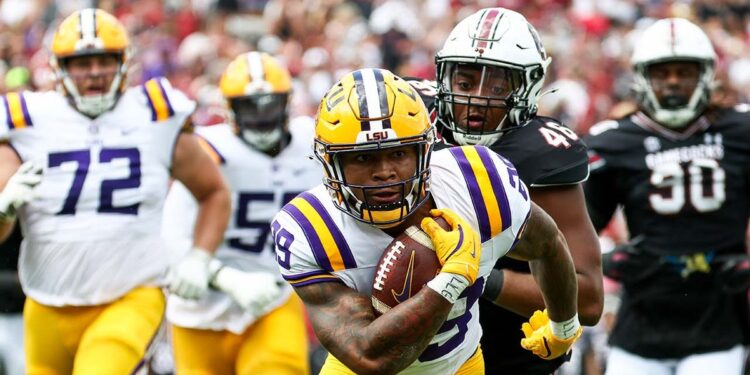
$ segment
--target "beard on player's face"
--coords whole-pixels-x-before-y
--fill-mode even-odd
[[[410,145],[409,146],[393,147],[366,151],[342,153],[339,160],[342,170],[345,183],[351,192],[359,201],[372,206],[392,205],[401,202],[404,198],[411,191],[416,175],[418,155],[417,147]]]

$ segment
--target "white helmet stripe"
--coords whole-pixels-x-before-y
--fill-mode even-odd
[[[378,83],[376,79],[374,69],[362,69],[362,77],[365,94],[368,117],[371,118],[382,118],[384,114],[381,108],[380,101],[381,103],[380,93],[378,89]],[[383,130],[383,124],[381,119],[377,121],[370,121],[370,130]]]
[[[256,52],[252,52],[247,54],[248,73],[249,73],[251,79],[250,82],[260,82],[265,81],[265,77],[261,55],[261,54]]]
[[[95,9],[91,8],[81,10],[79,15],[80,19],[80,29],[81,41],[86,45],[94,45],[97,37],[96,32],[96,14]]]
[[[670,41],[672,54],[676,54],[676,44],[677,46],[676,36],[675,23],[673,19],[671,19],[670,22]]]

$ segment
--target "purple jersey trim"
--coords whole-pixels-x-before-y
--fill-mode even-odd
[[[174,111],[168,96],[161,82],[161,79],[159,79],[156,81],[164,99],[167,106],[168,112],[168,117],[172,117],[174,115]]]
[[[338,248],[343,261],[346,268],[356,268],[357,264],[352,252],[351,251],[346,240],[341,232],[334,222],[330,215],[323,205],[315,196],[308,192],[304,192],[297,196],[308,202],[320,216],[323,220],[331,234]]]
[[[12,118],[10,111],[9,104],[5,96],[2,97],[6,115],[6,122],[10,129],[15,129],[15,127],[13,123]]]
[[[333,268],[324,250],[320,239],[313,226],[310,222],[298,208],[291,204],[284,206],[283,211],[287,212],[300,227],[302,230],[312,251],[318,265],[328,272],[333,272]]]
[[[479,156],[488,174],[497,203],[498,202],[502,223],[502,231],[511,226],[512,219],[509,201],[499,174],[490,154],[491,150],[482,146],[477,146],[476,149]]]
[[[208,146],[214,151],[219,158],[220,162],[220,164],[226,164],[226,160],[225,158],[213,144],[206,138],[198,134],[195,135],[205,141]]]
[[[295,287],[303,286],[323,282],[341,282],[341,280],[336,276],[326,271],[320,270],[313,271],[294,275],[283,275],[283,278],[291,285]]]
[[[30,127],[33,126],[27,106],[23,93],[18,93],[22,111],[26,125],[26,126]]]
[[[481,241],[484,242],[491,238],[491,229],[486,207],[482,198],[481,190],[468,160],[461,147],[452,147],[449,150],[456,160],[459,167],[464,177],[477,217]]]
[[[156,121],[157,119],[157,112],[156,108],[151,99],[145,84],[142,87],[142,89],[143,93],[147,99],[148,104],[150,108],[152,114],[151,119],[151,121]]]

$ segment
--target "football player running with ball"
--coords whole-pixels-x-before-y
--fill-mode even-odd
[[[270,230],[270,221],[281,207],[301,192],[319,183],[323,176],[319,166],[310,157],[315,122],[308,116],[287,120],[292,83],[289,73],[274,57],[264,53],[251,52],[240,55],[228,65],[220,81],[220,88],[229,108],[232,121],[228,124],[195,128],[201,143],[219,166],[232,192],[232,216],[216,258],[225,266],[217,270],[212,283],[221,291],[211,291],[198,301],[189,301],[170,295],[166,315],[173,326],[173,342],[177,374],[239,374],[300,375],[309,373],[308,364],[307,331],[302,303],[278,273]],[[172,188],[165,204],[163,231],[166,238],[176,238],[174,243],[185,243],[192,237],[196,205],[188,190],[177,182]]]
[[[58,91],[12,93],[0,98],[5,110],[0,112],[0,238],[5,239],[18,216],[24,236],[19,263],[20,280],[27,297],[24,312],[27,374],[130,374],[142,369],[148,349],[164,318],[165,298],[160,286],[170,264],[160,232],[161,213],[170,177],[182,182],[199,202],[197,227],[190,254],[176,263],[169,288],[182,295],[193,298],[207,289],[211,256],[221,240],[229,215],[230,199],[218,168],[202,150],[190,130],[189,118],[196,105],[162,79],[153,79],[138,87],[126,88],[126,76],[132,51],[126,30],[114,16],[97,9],[83,9],[64,19],[51,40],[52,66],[58,80]]]
[[[528,260],[545,299],[548,314],[538,313],[526,329],[530,333],[525,345],[538,354],[552,358],[565,354],[582,331],[577,316],[577,291],[575,271],[563,237],[547,214],[530,201],[526,188],[512,164],[483,146],[456,147],[432,153],[435,133],[420,97],[406,81],[382,69],[362,69],[347,74],[326,93],[319,108],[315,131],[315,154],[325,168],[324,183],[299,195],[283,208],[271,224],[280,271],[304,302],[317,337],[330,353],[320,374],[484,374],[477,304],[488,276],[497,259],[505,255]],[[375,315],[370,296],[377,262],[390,242],[412,224],[420,227],[430,236],[442,267],[440,273],[415,295],[379,316]],[[431,218],[442,216],[453,229],[445,231]]]
[[[521,178],[528,186],[531,199],[549,214],[565,236],[575,265],[578,282],[578,311],[582,324],[594,325],[600,317],[603,305],[602,280],[598,239],[587,213],[581,184],[588,177],[588,161],[585,146],[574,132],[556,119],[537,115],[537,102],[550,60],[534,27],[519,13],[503,8],[485,8],[457,23],[437,55],[437,82],[410,81],[418,90],[426,103],[435,113],[436,125],[443,139],[435,148],[466,145],[484,145],[512,162]],[[481,324],[485,333],[481,341],[488,373],[543,375],[553,373],[567,358],[541,359],[525,350],[519,343],[526,335],[518,329],[536,310],[544,306],[543,298],[529,271],[528,263],[506,257],[499,260],[488,278],[483,298],[479,302]]]
[[[735,375],[742,374],[744,346],[750,338],[747,290],[750,285],[750,258],[747,254],[745,236],[750,210],[750,118],[746,104],[729,109],[710,105],[716,56],[709,38],[699,27],[684,18],[660,19],[644,30],[634,46],[632,58],[639,109],[625,118],[601,122],[593,127],[586,141],[591,150],[591,176],[585,187],[588,205],[595,227],[600,230],[606,226],[617,206],[623,206],[632,243],[604,256],[604,273],[623,284],[622,301],[610,340],[613,347],[607,360],[607,374],[668,374],[693,375],[709,373]]]

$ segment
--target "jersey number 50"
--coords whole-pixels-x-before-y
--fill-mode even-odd
[[[256,218],[260,220],[252,220],[254,211],[251,209],[252,203],[264,203],[268,204],[274,202],[275,198],[275,192],[239,192],[237,196],[237,207],[234,219],[234,228],[246,231],[244,236],[228,236],[226,240],[229,246],[236,249],[253,253],[260,253],[265,249],[270,228],[268,219]],[[300,193],[298,192],[287,192],[283,194],[281,204],[283,206]]]

